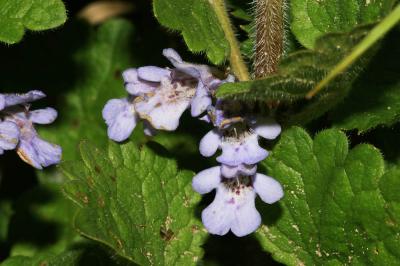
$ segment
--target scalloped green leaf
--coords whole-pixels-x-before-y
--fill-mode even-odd
[[[175,30],[180,31],[189,49],[193,52],[200,52],[205,51],[211,62],[215,64],[220,64],[226,59],[229,54],[230,48],[228,41],[226,40],[224,32],[216,16],[213,5],[218,4],[213,1],[203,0],[153,0],[153,8],[155,16],[162,25]]]
[[[0,0],[0,41],[11,44],[19,42],[23,37],[25,29],[36,31],[51,29],[64,24],[67,18],[65,6],[61,0]]]
[[[291,28],[294,34],[301,44],[310,49],[316,46],[316,40],[323,35],[327,33],[338,32],[346,32],[352,29],[356,26],[375,22],[384,17],[393,7],[396,0],[370,0],[366,1],[352,0],[323,0],[319,1],[313,0],[291,0],[291,9],[292,19]]]
[[[66,174],[72,181],[66,184],[64,188],[65,194],[78,205],[80,209],[75,219],[75,227],[82,235],[106,245],[113,249],[117,254],[131,261],[141,265],[195,265],[201,257],[203,252],[200,247],[204,242],[206,234],[195,214],[195,208],[201,197],[192,191],[191,184],[192,172],[177,170],[176,163],[172,160],[155,154],[154,149],[159,151],[160,147],[153,145],[139,149],[132,142],[119,145],[111,142],[108,151],[104,152],[84,142],[80,146],[82,162],[77,164],[66,164],[62,167]]]
[[[304,102],[305,95],[309,91],[321,80],[325,77],[328,72],[367,34],[370,26],[358,28],[349,33],[327,34],[319,39],[314,50],[304,50],[293,53],[289,55],[281,62],[278,74],[262,79],[250,81],[223,84],[217,91],[217,97],[230,98],[246,101],[279,101],[284,104],[301,103],[288,113],[284,114],[287,118],[289,124],[303,124],[323,114],[342,100],[351,87],[352,83],[366,64],[373,51],[370,51],[347,71],[343,73],[329,84],[327,88],[310,101]]]
[[[271,254],[277,261],[290,265],[398,265],[400,261],[399,247],[400,243],[400,170],[385,171],[384,162],[379,150],[369,144],[361,144],[350,150],[346,135],[337,129],[321,131],[313,140],[303,129],[295,127],[286,131],[272,153],[262,164],[268,169],[268,174],[280,181],[284,187],[285,195],[273,213],[270,206],[263,210],[265,223],[256,234],[263,248]]]

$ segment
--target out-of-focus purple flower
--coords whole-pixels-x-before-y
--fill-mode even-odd
[[[3,122],[0,122],[0,155],[4,153],[4,150],[14,150],[17,145],[19,141],[20,132],[18,127],[15,123],[7,121]]]
[[[45,97],[46,95],[42,92],[38,90],[33,90],[23,94],[9,93],[11,94],[0,94],[0,110],[2,110],[8,107],[20,104],[31,102]]]
[[[17,148],[17,153],[23,161],[38,169],[59,163],[61,159],[61,155],[62,151],[60,146],[46,142],[39,137],[33,125],[34,123],[39,124],[50,124],[57,118],[57,111],[52,108],[48,108],[31,111],[26,110],[22,108],[15,108],[11,110],[8,110],[5,119],[7,122],[11,122],[17,125],[20,131],[19,142]]]
[[[220,235],[224,235],[230,230],[237,236],[241,237],[249,234],[255,231],[259,226],[261,222],[261,218],[259,213],[255,207],[255,198],[257,193],[264,202],[271,204],[279,200],[283,197],[283,189],[279,182],[268,176],[258,173],[252,176],[243,176],[233,179],[224,179],[221,175],[219,166],[204,170],[196,175],[193,180],[192,185],[194,190],[201,194],[209,193],[216,188],[216,195],[214,200],[202,213],[202,221],[207,230],[212,234]]]
[[[258,137],[260,136],[267,139],[275,139],[280,133],[281,129],[279,125],[271,120],[264,120],[258,123],[252,120],[250,124],[251,128],[240,133],[235,132],[235,134],[231,136],[232,132],[224,131],[225,130],[214,129],[207,133],[202,139],[200,143],[200,153],[206,157],[212,156],[216,152],[218,148],[222,149],[222,154],[217,157],[217,161],[228,166],[238,166],[242,164],[251,165],[255,164],[267,157],[268,153],[265,149],[261,148],[258,143]]]

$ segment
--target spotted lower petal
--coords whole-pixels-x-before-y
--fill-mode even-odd
[[[214,200],[207,208],[203,210],[202,215],[202,221],[205,227],[209,233],[217,235],[224,235],[229,232],[233,220],[235,216],[234,211],[235,205],[229,203],[231,199],[225,188],[223,186],[221,183],[217,189],[216,195]]]
[[[151,125],[155,128],[170,131],[176,130],[179,125],[179,121],[181,116],[186,109],[189,105],[189,101],[182,101],[180,102],[172,103],[155,107],[148,115],[143,117],[144,118],[149,121]]]
[[[242,200],[243,204],[242,205],[238,205],[236,209],[235,208],[235,213],[233,221],[232,220],[231,230],[236,236],[241,237],[249,234],[253,232],[260,226],[261,222],[261,217],[259,213],[255,207],[255,198],[256,194],[253,192],[248,192],[245,199]]]

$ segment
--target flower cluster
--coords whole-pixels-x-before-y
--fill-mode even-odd
[[[271,204],[279,200],[283,195],[281,184],[272,178],[257,172],[257,164],[268,156],[268,152],[259,145],[259,138],[271,140],[276,138],[281,133],[281,127],[271,119],[258,118],[252,114],[252,110],[236,101],[215,99],[214,95],[219,86],[226,82],[234,82],[234,78],[231,74],[224,78],[218,78],[218,71],[206,65],[200,65],[184,62],[178,54],[172,49],[164,49],[163,54],[172,64],[175,68],[161,68],[153,66],[148,66],[126,70],[123,75],[128,96],[122,99],[113,99],[107,102],[103,110],[103,117],[108,127],[108,137],[116,141],[124,141],[130,136],[138,121],[143,119],[145,134],[152,135],[158,130],[174,130],[178,127],[180,118],[183,112],[190,107],[192,117],[198,117],[202,120],[211,123],[215,128],[206,134],[200,142],[200,153],[206,157],[212,156],[220,149],[221,153],[216,159],[220,165],[202,171],[195,176],[192,184],[194,190],[201,194],[209,193],[216,188],[216,195],[214,200],[202,213],[202,222],[211,234],[223,235],[231,230],[236,236],[243,236],[249,234],[257,229],[261,222],[261,217],[255,207],[255,199],[257,194],[265,202]]]
[[[48,108],[30,111],[28,103],[45,97],[45,94],[40,91],[34,90],[24,94],[0,94],[0,154],[4,154],[4,150],[11,150],[15,149],[22,160],[38,169],[59,163],[61,156],[61,147],[47,142],[39,137],[34,127],[34,124],[50,124],[57,118],[57,111],[52,108]]]

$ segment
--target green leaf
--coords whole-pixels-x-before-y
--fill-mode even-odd
[[[159,22],[163,25],[169,28],[180,31],[189,49],[193,52],[198,52],[205,51],[212,63],[218,64],[224,61],[229,54],[230,49],[229,44],[225,37],[224,32],[218,20],[212,5],[213,1],[201,0],[154,0],[153,5],[154,13]]]
[[[80,147],[83,163],[76,165],[66,164],[62,168],[72,181],[65,186],[65,194],[81,208],[75,219],[75,226],[82,235],[111,247],[118,255],[141,265],[195,265],[203,253],[200,247],[204,241],[206,235],[195,215],[195,208],[201,197],[193,192],[191,186],[191,179],[194,173],[187,171],[177,171],[175,161],[156,155],[153,150],[160,150],[157,146],[151,145],[140,150],[132,142],[119,145],[111,142],[107,154],[83,141]]]
[[[331,112],[331,116],[335,127],[349,130],[356,129],[360,132],[364,132],[380,125],[390,126],[400,120],[400,80],[398,74],[400,67],[400,41],[399,43],[400,32],[397,31],[390,35],[385,41],[382,48],[373,60],[369,67],[361,78],[354,83],[353,89],[346,99]]]
[[[338,32],[346,32],[352,29],[356,26],[376,22],[385,16],[393,7],[396,0],[373,0],[369,1],[347,0],[325,0],[321,1],[309,0],[293,0],[291,3],[292,23],[291,28],[294,34],[302,45],[308,48],[313,48],[316,44],[316,40],[321,36],[327,33]]]
[[[325,90],[311,101],[301,102],[304,98],[307,92],[313,88],[336,64],[342,58],[347,54],[349,50],[361,40],[368,32],[369,27],[360,27],[349,33],[332,34],[328,34],[319,39],[314,50],[304,50],[290,54],[282,61],[279,69],[279,73],[264,79],[242,82],[224,84],[218,90],[217,97],[230,98],[247,101],[272,101],[276,100],[285,103],[293,104],[295,102],[300,102],[300,106],[296,106],[289,113],[284,114],[287,118],[289,124],[303,124],[321,115],[341,101],[348,92],[352,82],[359,73],[361,69],[367,62],[366,58],[370,57],[371,51],[361,60],[329,84]]]
[[[114,20],[106,23],[96,30],[90,28],[87,34],[89,35],[83,46],[71,55],[74,61],[73,68],[79,70],[79,76],[73,87],[69,87],[65,102],[59,110],[60,116],[56,125],[51,127],[43,127],[40,133],[42,137],[62,146],[63,150],[63,160],[73,160],[78,158],[77,148],[79,141],[83,138],[90,139],[97,145],[105,147],[108,141],[107,135],[107,129],[101,114],[103,108],[106,102],[112,98],[121,98],[126,96],[126,94],[121,76],[121,72],[134,64],[131,55],[132,48],[130,44],[132,39],[133,29],[132,25],[128,22],[123,20]]]
[[[278,205],[267,207],[263,210],[265,223],[256,233],[264,249],[270,252],[277,261],[290,265],[398,265],[400,261],[400,253],[398,248],[400,243],[400,170],[385,171],[383,158],[379,151],[371,145],[361,144],[349,150],[347,138],[341,131],[333,129],[322,131],[312,139],[303,129],[295,127],[286,131],[270,156],[262,163],[268,170],[268,174],[280,181],[284,187],[285,195]]]
[[[49,29],[62,25],[67,19],[65,7],[61,0],[21,0],[17,1],[13,0],[0,0],[0,41],[11,44],[19,42],[22,38],[26,29],[37,31]]]

